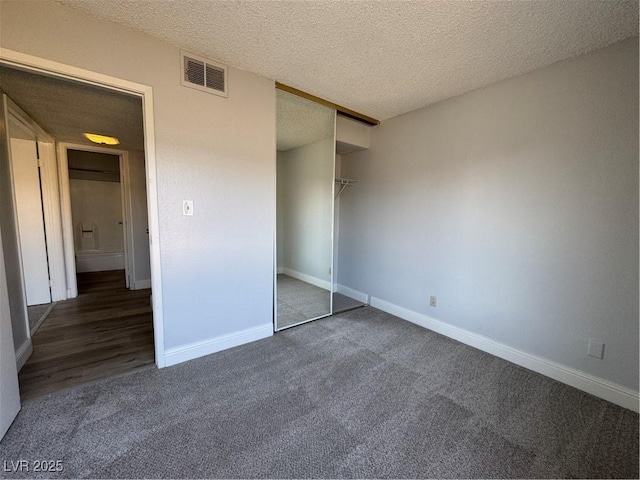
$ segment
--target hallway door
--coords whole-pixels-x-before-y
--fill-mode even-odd
[[[45,232],[39,169],[36,139],[24,139],[25,134],[17,134],[15,130],[21,128],[14,122],[10,122],[10,130],[11,141],[10,146],[12,170],[15,188],[15,197],[18,226],[27,302],[28,306],[51,303],[50,281]]]

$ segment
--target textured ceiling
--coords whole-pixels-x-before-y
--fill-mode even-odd
[[[316,103],[288,93],[278,90],[277,95],[277,150],[284,151],[318,141],[333,135],[334,127],[335,111]]]
[[[618,41],[638,34],[638,0],[447,1],[443,0],[396,1],[389,0],[229,1],[201,0],[56,0],[63,4],[80,8],[96,15],[150,34],[187,50],[273,79],[382,120]]]
[[[0,88],[44,129],[59,141],[93,145],[81,135],[84,131],[118,137],[121,143],[117,148],[144,150],[144,142],[142,104],[139,98],[84,84],[29,73],[0,66]]]

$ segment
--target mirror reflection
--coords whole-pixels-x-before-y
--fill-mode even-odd
[[[333,250],[334,169],[335,151],[335,110],[291,94],[277,90],[277,180],[276,257],[277,261],[276,300],[276,330],[296,325],[331,314],[331,297]]]

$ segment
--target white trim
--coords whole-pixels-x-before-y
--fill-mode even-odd
[[[272,263],[273,267],[272,282],[272,331],[277,332],[278,305],[277,298],[277,275],[282,273],[282,267],[278,267],[278,220],[277,182],[278,178],[277,176],[278,154],[276,146],[276,132],[273,133],[273,148],[276,153],[273,158],[274,162],[273,167],[272,185],[273,189],[273,205],[276,207],[273,211],[273,221],[272,252],[273,258]],[[277,95],[274,87],[274,101],[276,105],[274,109],[274,125],[277,125]]]
[[[152,288],[152,284],[151,279],[147,279],[145,280],[141,280],[135,281],[133,286],[133,290],[148,289]]]
[[[51,283],[51,296],[53,302],[67,299],[67,285],[65,267],[64,247],[62,225],[58,172],[55,143],[51,142],[43,142],[38,139],[40,158],[42,165],[41,171],[43,206],[49,270]]]
[[[638,412],[640,396],[638,392],[623,386],[552,361],[530,354],[483,336],[429,317],[371,296],[371,306],[438,333],[536,372],[631,410]]]
[[[337,281],[337,276],[334,270],[335,264],[337,257],[334,249],[336,242],[337,236],[335,220],[335,211],[336,207],[335,198],[335,192],[336,186],[335,182],[336,172],[336,164],[335,160],[336,154],[336,140],[337,134],[336,130],[337,120],[337,110],[334,109],[333,114],[333,126],[332,151],[331,162],[332,166],[331,183],[331,229],[330,236],[331,253],[330,266],[330,276],[329,281],[326,287],[320,287],[332,292],[333,290],[333,286]],[[334,304],[334,299],[332,294],[330,294],[330,309],[329,311],[332,315]]]
[[[269,337],[273,335],[273,327],[272,323],[267,323],[260,326],[217,337],[210,339],[181,346],[167,349],[165,355],[165,366],[170,366],[214,353],[234,347]]]
[[[7,95],[7,101],[9,114],[13,115],[14,119],[20,123],[40,141],[46,143],[52,143],[56,140],[38,124],[18,105]]]
[[[145,87],[142,98],[145,139],[145,164],[147,187],[147,200],[150,253],[150,262],[152,286],[152,299],[156,364],[160,368],[165,366],[163,299],[159,226],[159,211],[157,182],[156,175],[157,171],[156,162],[155,139],[153,101],[153,93],[151,87]]]
[[[331,282],[324,280],[284,267],[277,270],[282,270],[280,273],[284,274],[297,279],[313,285],[326,290],[331,290]]]
[[[121,200],[123,215],[123,234],[125,263],[126,287],[132,290],[135,279],[134,265],[135,263],[134,256],[134,247],[132,219],[133,215],[131,204],[131,197],[129,171],[129,152],[125,151],[119,157],[119,166],[121,193]]]
[[[31,355],[33,350],[31,338],[27,338],[20,347],[20,348],[16,350],[16,361],[18,373],[20,370],[24,366],[28,359]]]
[[[369,295],[365,293],[355,290],[340,284],[336,284],[336,289],[337,293],[339,293],[362,303],[369,306]]]
[[[58,78],[62,78],[74,81],[80,80],[84,83],[107,88],[111,90],[127,93],[141,94],[151,87],[122,79],[76,67],[58,62],[12,50],[5,48],[0,48],[0,63],[18,68],[22,70],[32,71],[38,73],[49,73]]]
[[[151,276],[153,293],[152,298],[156,365],[163,368],[165,355],[164,346],[164,329],[162,280],[160,252],[158,195],[156,173],[157,169],[156,162],[154,115],[153,106],[153,92],[152,87],[68,65],[4,48],[0,52],[0,64],[11,65],[23,69],[69,79],[108,88],[112,90],[138,95],[142,98],[145,142],[145,162],[147,182],[147,201],[149,228]]]
[[[128,250],[133,243],[130,225],[130,212],[128,207],[130,194],[127,190],[129,186],[128,173],[128,160],[129,152],[124,150],[64,142],[58,142],[60,190],[62,217],[63,240],[66,262],[67,289],[74,295],[68,298],[77,298],[77,287],[76,272],[81,271],[76,264],[75,246],[75,240],[73,232],[72,209],[71,203],[68,158],[68,150],[73,150],[107,154],[117,156],[119,160],[121,199],[122,204],[124,259],[126,282],[127,289],[130,285],[132,255]]]
[[[61,210],[62,237],[66,278],[67,298],[71,299],[78,296],[76,272],[75,252],[74,243],[73,226],[71,210],[70,187],[69,181],[68,166],[67,149],[64,143],[58,143],[58,174]]]

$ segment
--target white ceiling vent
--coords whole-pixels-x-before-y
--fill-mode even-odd
[[[181,51],[182,67],[181,85],[185,86],[224,97],[228,97],[227,88],[227,67],[203,58]]]

